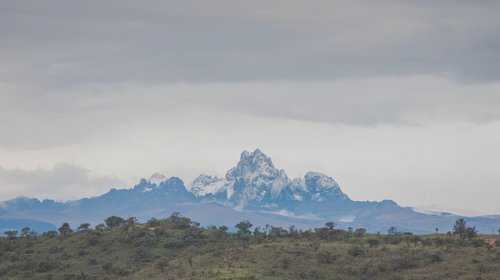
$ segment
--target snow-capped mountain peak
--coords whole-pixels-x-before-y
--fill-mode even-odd
[[[210,176],[205,174],[201,174],[191,183],[187,187],[187,189],[197,196],[202,196],[204,195],[217,193],[223,189],[226,183],[224,179],[219,178],[216,176]]]
[[[226,174],[226,180],[231,181],[238,179],[243,179],[247,181],[253,181],[260,178],[266,180],[274,179],[280,175],[280,171],[276,169],[270,157],[267,156],[258,149],[251,153],[244,151],[241,155],[240,160],[235,167],[229,170]]]
[[[325,199],[332,198],[347,198],[347,196],[341,191],[340,187],[336,181],[332,178],[324,174],[318,172],[314,172],[310,171],[304,177],[304,181],[307,192],[309,192],[313,200],[321,201]]]
[[[270,157],[264,154],[259,148],[252,152],[243,151],[237,164],[227,172],[224,178],[202,174],[195,178],[185,189],[200,199],[208,201],[215,201],[230,204],[237,208],[262,209],[269,209],[273,211],[282,208],[288,208],[299,203],[304,203],[324,201],[334,201],[347,198],[333,178],[318,172],[309,172],[302,178],[290,179],[284,170],[280,170],[275,167]],[[140,185],[143,192],[151,191],[163,184],[167,179],[163,174],[155,173],[149,179]]]
[[[241,154],[240,159],[236,166],[226,173],[226,180],[229,184],[227,186],[227,192],[229,200],[240,206],[249,205],[255,205],[265,203],[269,203],[278,196],[282,189],[288,185],[290,181],[284,170],[278,170],[274,165],[272,159],[257,149],[252,152],[245,151]]]

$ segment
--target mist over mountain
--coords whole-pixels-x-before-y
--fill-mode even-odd
[[[399,206],[395,201],[387,200],[378,202],[362,201],[355,201],[342,191],[338,183],[330,176],[312,171],[308,172],[301,178],[289,178],[285,171],[275,167],[270,157],[258,149],[252,152],[243,151],[237,165],[227,171],[223,178],[213,175],[202,174],[186,185],[180,178],[166,176],[156,173],[147,179],[141,179],[139,183],[130,189],[113,189],[100,196],[65,202],[22,197],[2,202],[0,206],[0,229],[18,228],[21,222],[41,232],[66,221],[75,226],[84,222],[95,224],[101,223],[107,216],[116,215],[125,217],[134,216],[143,221],[152,217],[160,218],[167,216],[172,212],[177,211],[205,225],[223,225],[232,226],[242,220],[250,220],[256,227],[271,224],[277,226],[288,226],[293,224],[299,228],[313,228],[321,225],[328,221],[335,221],[340,227],[365,228],[371,232],[384,232],[393,225],[401,231],[411,231],[417,233],[435,232],[436,227],[447,232],[458,216],[447,213],[426,214],[415,212],[411,208]],[[468,217],[468,222],[480,231],[489,233],[500,225],[500,216]]]

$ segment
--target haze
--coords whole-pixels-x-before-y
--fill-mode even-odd
[[[65,200],[101,194],[112,187],[129,187],[155,172],[181,177],[187,184],[202,172],[221,176],[237,162],[241,151],[259,148],[271,157],[278,168],[285,169],[290,177],[300,177],[311,169],[333,176],[350,197],[357,200],[393,199],[400,204],[426,210],[442,210],[471,215],[500,213],[500,163],[500,22],[498,1],[286,1],[79,1],[0,1],[0,201],[20,196]]]

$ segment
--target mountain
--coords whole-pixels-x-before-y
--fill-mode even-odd
[[[459,216],[447,213],[424,214],[416,212],[408,207],[402,207],[390,199],[378,202],[362,201],[354,201],[342,191],[338,183],[327,175],[311,171],[306,173],[303,178],[290,179],[284,170],[275,167],[270,157],[258,149],[252,152],[243,151],[236,165],[228,171],[223,178],[204,174],[200,175],[186,186],[180,178],[170,177],[155,173],[148,179],[141,179],[137,185],[128,189],[113,189],[100,196],[72,201],[60,202],[22,197],[0,203],[0,219],[29,219],[53,225],[69,222],[74,226],[84,222],[95,224],[101,223],[107,216],[116,215],[125,217],[134,216],[140,220],[165,217],[176,210],[206,225],[226,225],[231,226],[242,220],[249,219],[255,226],[270,224],[277,226],[295,225],[300,228],[311,228],[319,226],[328,221],[333,220],[342,227],[363,227],[372,232],[385,232],[390,226],[395,226],[401,231],[411,231],[417,233],[429,233],[439,228],[443,231],[448,231]],[[476,226],[482,232],[490,233],[500,227],[500,216],[467,217],[468,224]],[[39,231],[46,227],[33,224]]]
[[[318,172],[308,172],[303,178],[289,179],[285,171],[276,169],[271,159],[258,149],[251,153],[245,151],[241,154],[240,159],[236,166],[227,172],[224,179],[220,179],[215,176],[201,175],[189,185],[189,189],[198,197],[205,201],[229,202],[238,209],[251,210],[298,210],[307,204],[315,204],[321,202],[334,202],[340,200],[351,200],[341,190],[339,186],[332,178]]]

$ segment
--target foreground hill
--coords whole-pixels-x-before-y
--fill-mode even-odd
[[[243,219],[248,219],[260,226],[268,224],[287,227],[293,225],[303,229],[321,226],[325,221],[334,220],[342,227],[362,227],[373,233],[387,231],[392,225],[403,231],[410,231],[416,233],[433,233],[436,227],[445,232],[458,217],[448,213],[424,214],[415,212],[410,208],[402,207],[390,199],[378,202],[362,201],[355,201],[342,191],[339,185],[332,177],[312,171],[306,173],[303,178],[289,178],[284,170],[277,169],[269,157],[257,149],[251,153],[244,151],[235,167],[231,168],[222,179],[216,176],[202,175],[186,186],[182,180],[176,177],[167,178],[160,174],[153,175],[149,180],[143,179],[135,186],[129,189],[113,189],[100,196],[61,203],[51,200],[41,200],[22,197],[0,203],[0,228],[8,228],[2,221],[8,219],[31,219],[57,225],[67,221],[73,224],[88,222],[95,224],[110,215],[127,216],[134,216],[143,221],[153,217],[163,217],[174,211],[178,211],[208,225],[234,224]],[[500,216],[470,217],[468,222],[475,226],[479,231],[485,233],[495,232],[500,226]],[[39,231],[44,230],[35,223],[27,224]]]
[[[213,227],[203,228],[189,219],[175,214],[164,220],[152,219],[145,224],[136,224],[133,218],[125,220],[118,217],[107,218],[106,225],[100,225],[91,230],[86,224],[80,226],[80,232],[71,232],[70,228],[61,226],[60,233],[50,231],[39,237],[26,228],[23,238],[13,236],[0,238],[0,279],[66,279],[70,280],[97,279],[497,279],[500,274],[500,242],[493,236],[483,236],[461,239],[458,235],[436,234],[419,236],[394,232],[389,235],[366,234],[364,229],[337,230],[334,223],[328,223],[323,227],[307,231],[270,227],[253,229],[249,223],[243,222],[237,225],[238,233],[228,233],[226,227]],[[486,237],[491,245],[485,244]]]

